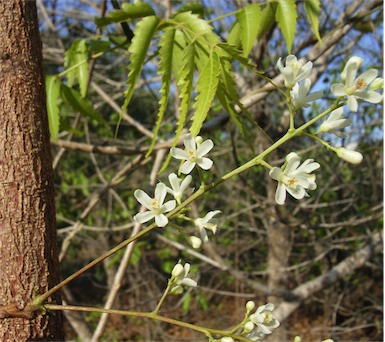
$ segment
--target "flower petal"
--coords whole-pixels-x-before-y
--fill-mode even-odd
[[[183,164],[180,169],[180,172],[184,174],[189,174],[192,170],[196,164],[196,163],[189,161],[191,160],[186,160]]]
[[[198,162],[199,167],[203,169],[204,170],[208,170],[212,167],[213,163],[214,162],[210,159],[205,157],[201,158],[200,158]]]
[[[171,148],[170,152],[171,156],[175,158],[175,159],[188,160],[189,158],[187,152],[179,148]]]
[[[286,197],[286,188],[284,184],[280,182],[279,181],[275,195],[275,200],[277,204],[282,205],[284,204]]]
[[[346,96],[346,93],[344,84],[341,83],[331,84],[331,90],[334,95],[338,97],[345,96]]]
[[[137,200],[137,201],[148,209],[150,209],[152,208],[151,204],[151,200],[152,200],[147,193],[140,189],[136,190],[135,189],[134,196]]]
[[[155,199],[158,200],[160,206],[162,205],[167,194],[167,190],[165,184],[161,182],[160,182],[156,185],[155,192]]]
[[[194,136],[191,134],[187,134],[184,139],[184,144],[187,150],[192,150],[196,151],[196,144]]]
[[[358,103],[355,97],[356,96],[348,96],[348,105],[349,109],[353,112],[357,112],[358,108]]]
[[[138,223],[144,223],[150,220],[156,216],[150,211],[146,211],[146,212],[136,214],[134,217],[134,221]]]
[[[155,215],[155,220],[156,224],[158,227],[162,227],[166,226],[168,222],[168,218],[163,214],[159,214],[161,215]]]
[[[205,155],[212,149],[214,145],[212,140],[208,139],[203,142],[202,143],[198,148],[196,152],[198,157],[201,157]]]
[[[162,205],[162,211],[164,212],[168,212],[172,210],[176,207],[176,202],[175,200],[171,200]]]

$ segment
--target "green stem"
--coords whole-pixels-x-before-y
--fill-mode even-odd
[[[44,308],[49,311],[59,311],[63,310],[72,311],[85,312],[113,314],[136,317],[147,318],[164,322],[174,325],[184,327],[196,331],[200,332],[206,335],[209,334],[215,334],[223,336],[228,336],[232,333],[226,330],[222,331],[222,330],[208,328],[188,323],[167,317],[162,316],[157,314],[153,312],[140,312],[100,308],[79,306],[49,304],[45,304]],[[233,336],[241,341],[251,341],[244,337],[240,336]]]
[[[171,279],[169,279],[167,287],[159,301],[157,305],[157,306],[152,313],[154,314],[158,314],[159,310],[165,299],[169,293],[172,283]]]

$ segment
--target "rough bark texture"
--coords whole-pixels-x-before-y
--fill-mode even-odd
[[[0,341],[53,340],[63,340],[60,314],[55,313],[44,315],[23,311],[37,294],[45,291],[58,281],[58,267],[54,197],[54,188],[45,100],[44,80],[42,70],[42,53],[35,2],[26,0],[0,1],[0,277]],[[60,298],[52,298],[57,303]]]

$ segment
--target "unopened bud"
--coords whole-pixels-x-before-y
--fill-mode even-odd
[[[335,151],[338,157],[352,164],[357,164],[361,163],[363,159],[363,155],[360,152],[352,150],[349,150],[343,147],[339,147],[341,148],[337,148]]]

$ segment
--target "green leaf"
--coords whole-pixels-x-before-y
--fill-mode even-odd
[[[155,15],[155,13],[151,6],[147,3],[143,2],[138,2],[133,4],[127,3],[122,4],[122,10],[116,10],[109,13],[106,17],[100,18],[95,18],[95,24],[99,27],[103,27],[110,24],[114,23],[118,23],[138,18],[142,18],[147,16],[151,16]]]
[[[181,29],[187,33],[190,37],[204,41],[211,44],[215,44],[219,42],[219,37],[212,32],[212,26],[205,20],[201,19],[196,15],[189,12],[183,12],[175,16],[174,20],[181,24]]]
[[[227,38],[227,43],[234,46],[237,49],[241,47],[240,30],[240,26],[239,22],[235,21],[231,27]]]
[[[269,3],[262,9],[261,13],[260,28],[259,27],[258,38],[259,38],[263,37],[272,26],[274,24],[275,20],[276,4],[274,3]]]
[[[322,41],[319,33],[319,29],[320,5],[320,0],[308,0],[306,1],[305,2],[305,9],[310,22],[314,33],[316,36],[319,42],[321,42]]]
[[[243,50],[243,54],[245,57],[249,55],[258,33],[261,14],[260,8],[259,4],[252,4],[245,7],[240,11],[236,13],[236,18],[239,23],[240,27],[240,39],[242,44]]]
[[[84,98],[86,95],[89,77],[88,66],[88,48],[86,39],[79,39],[74,42],[65,54],[64,66],[68,69],[71,69],[67,73],[68,86],[72,87],[77,78],[81,94]]]
[[[229,56],[238,61],[242,64],[248,67],[253,67],[253,66],[250,61],[251,60],[247,58],[242,55],[242,51],[238,50],[233,46],[225,43],[219,43],[217,46],[224,50]]]
[[[61,84],[55,75],[50,75],[45,77],[46,93],[46,101],[48,118],[49,128],[51,138],[55,141],[58,139],[58,135],[60,122],[59,111],[59,104],[60,86]]]
[[[102,116],[93,107],[91,102],[87,99],[83,98],[79,92],[74,89],[62,84],[60,90],[63,101],[73,108],[73,110],[90,119],[95,120],[99,123],[106,124]]]
[[[174,39],[173,58],[172,56],[173,62],[172,64],[173,68],[173,73],[177,84],[179,82],[180,78],[180,72],[182,68],[185,61],[184,60],[184,51],[187,45],[185,40],[184,35],[181,30],[176,30],[175,34]]]
[[[159,69],[158,73],[162,75],[162,79],[161,83],[162,85],[160,90],[161,96],[159,103],[160,104],[157,121],[154,130],[154,134],[150,148],[147,154],[148,157],[151,153],[156,141],[158,132],[164,116],[167,106],[169,94],[171,80],[173,56],[174,40],[176,30],[175,27],[168,27],[163,34],[159,43],[160,48],[159,51]]]
[[[123,105],[123,110],[126,110],[128,105],[130,101],[136,85],[139,76],[146,58],[147,52],[154,34],[156,32],[160,19],[155,16],[149,16],[142,19],[137,25],[134,31],[134,36],[128,50],[131,54],[131,62],[128,68],[129,70],[127,83],[129,87],[125,93],[125,101]]]
[[[220,69],[219,58],[218,54],[216,52],[212,52],[209,58],[207,63],[200,73],[197,82],[196,92],[199,93],[195,100],[193,107],[197,109],[196,110],[192,118],[192,124],[190,128],[190,132],[193,136],[197,136],[201,129],[202,125],[206,118],[208,112],[214,99],[218,84],[218,77]]]
[[[296,27],[297,16],[295,0],[278,0],[278,4],[276,12],[276,19],[285,39],[288,48],[288,52],[291,53],[291,49],[294,38]]]
[[[204,14],[204,8],[201,2],[191,2],[183,5],[178,9],[177,14],[179,13],[186,12],[191,12],[200,16],[203,16]]]

